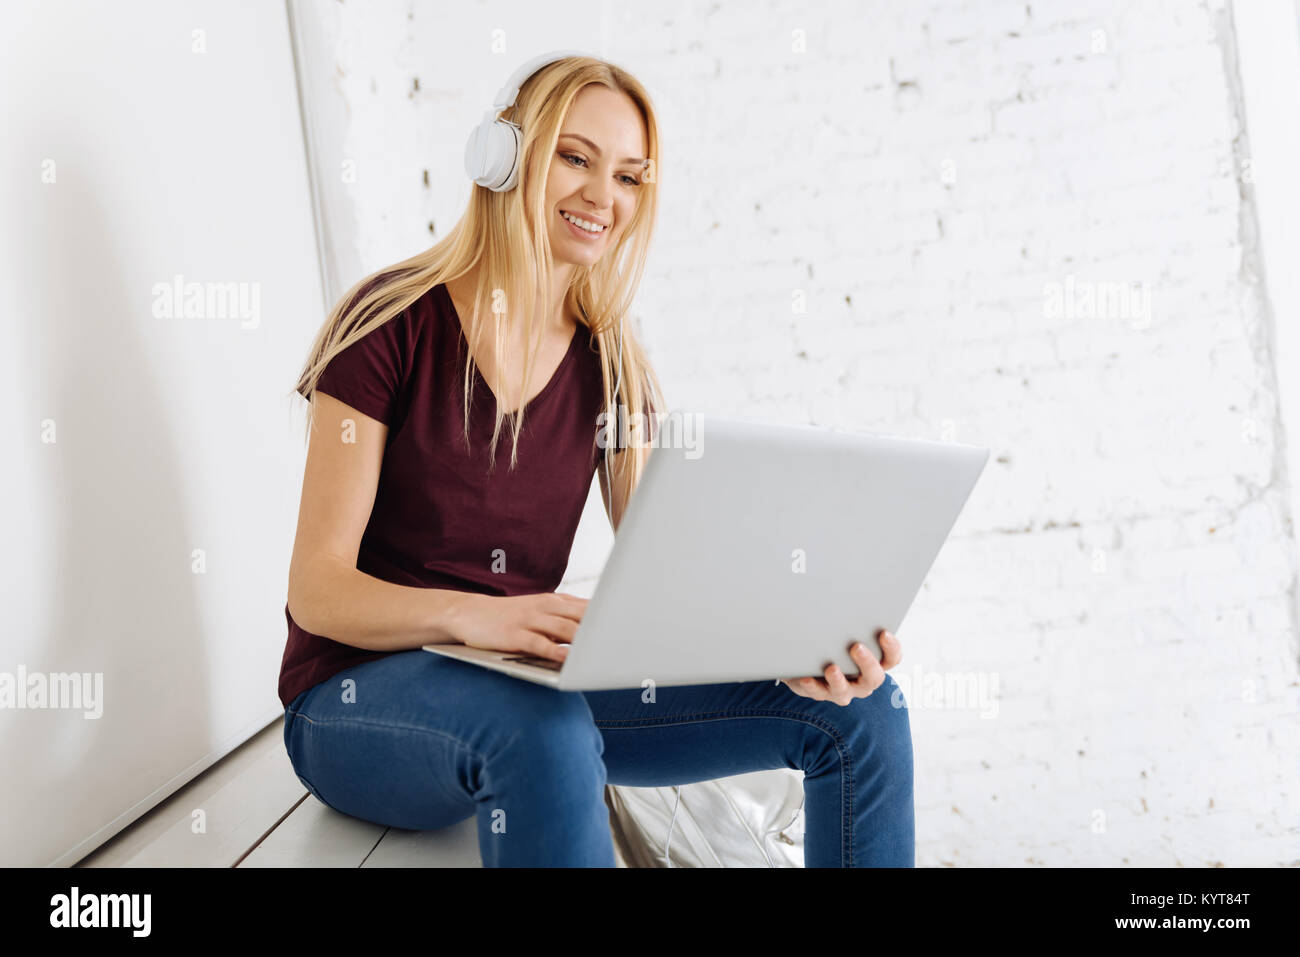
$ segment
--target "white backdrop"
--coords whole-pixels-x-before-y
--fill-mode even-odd
[[[127,16],[117,5],[64,1],[7,3],[0,38],[0,100],[6,128],[0,158],[0,310],[5,340],[0,356],[0,401],[4,409],[4,532],[0,683],[35,673],[102,676],[102,716],[88,719],[86,707],[0,707],[0,865],[72,864],[277,716],[276,675],[285,637],[283,610],[304,449],[295,375],[324,311],[286,10],[281,3],[132,2]],[[188,309],[165,299],[177,276],[203,293]],[[227,290],[238,296],[226,310],[213,294]]]

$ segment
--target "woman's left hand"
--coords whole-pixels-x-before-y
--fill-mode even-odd
[[[824,679],[812,677],[781,679],[784,684],[797,694],[818,700],[828,700],[845,707],[854,699],[867,697],[885,682],[885,671],[897,665],[901,659],[901,647],[899,641],[892,633],[882,630],[878,640],[884,656],[883,661],[877,661],[863,643],[856,643],[849,652],[859,666],[859,675],[850,681],[839,667],[833,664],[826,667]]]

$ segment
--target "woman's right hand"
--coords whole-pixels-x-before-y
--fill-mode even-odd
[[[512,596],[492,596],[469,592],[456,615],[453,631],[454,636],[467,646],[496,651],[519,652],[560,662],[565,659],[589,600],[569,594],[557,592]]]

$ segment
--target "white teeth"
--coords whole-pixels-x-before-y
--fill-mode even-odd
[[[590,232],[597,233],[602,232],[605,227],[600,225],[591,223],[573,216],[567,212],[561,211],[561,215],[568,220],[581,228]]]

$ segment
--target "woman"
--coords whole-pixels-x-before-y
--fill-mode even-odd
[[[634,429],[627,448],[611,449],[597,423],[614,410],[662,408],[658,381],[623,319],[635,294],[655,219],[658,128],[648,95],[632,75],[597,59],[577,55],[555,60],[523,78],[509,118],[523,129],[517,163],[512,142],[509,178],[474,188],[468,211],[446,240],[357,284],[329,314],[297,387],[311,404],[310,437],[286,609],[289,634],[278,688],[286,709],[285,744],[298,777],[317,798],[345,814],[404,829],[438,829],[475,815],[484,865],[614,866],[615,860],[603,787],[677,785],[764,769],[798,768],[806,775],[806,866],[913,866],[912,752],[907,711],[896,683],[885,674],[901,657],[897,639],[882,633],[883,663],[860,646],[853,652],[862,674],[851,681],[833,665],[819,678],[660,688],[648,703],[640,690],[563,692],[423,651],[424,644],[449,642],[563,660],[588,602],[557,592],[594,472],[598,473],[609,519],[615,531],[644,467],[652,437]],[[504,468],[494,454],[509,419],[511,458]]]

